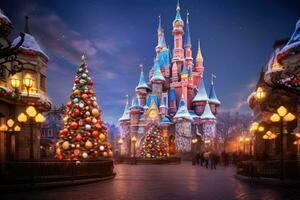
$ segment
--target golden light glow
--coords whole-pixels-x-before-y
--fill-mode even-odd
[[[40,113],[38,113],[35,117],[35,121],[38,123],[43,123],[45,120],[44,116]]]
[[[131,139],[131,140],[134,144],[137,140],[137,139],[134,135]]]
[[[21,131],[21,127],[17,125],[14,127],[14,131],[18,132]]]
[[[263,139],[268,139],[268,136],[267,135],[263,135]]]
[[[28,108],[27,106],[26,112],[29,117],[35,117],[37,115],[37,111],[36,110],[33,106],[29,106]]]
[[[20,85],[20,81],[16,75],[14,76],[10,79],[11,85],[13,88],[18,88]]]
[[[199,139],[195,138],[193,139],[192,140],[192,144],[195,144],[199,141],[197,140]]]
[[[286,108],[284,106],[280,106],[277,110],[277,112],[280,117],[284,117],[287,113],[288,112]]]
[[[13,127],[14,123],[15,122],[11,119],[7,120],[7,123],[8,127],[11,127],[9,128]]]
[[[118,144],[121,145],[123,144],[123,139],[121,137],[118,141]]]
[[[266,129],[262,126],[259,126],[258,129],[259,132],[262,132]]]
[[[7,125],[3,124],[0,126],[0,131],[7,131],[8,129]]]
[[[265,135],[264,134],[263,139],[267,139],[271,140],[276,138],[277,136],[278,135],[270,131],[267,131]]]
[[[270,118],[270,119],[272,122],[276,122],[280,121],[280,116],[278,114],[274,113]]]
[[[247,136],[245,139],[246,142],[249,142],[250,140],[249,136],[248,138]]]
[[[210,140],[205,140],[205,144],[209,144],[210,142]]]
[[[244,140],[244,137],[240,137],[239,140],[241,142],[245,141]]]
[[[156,110],[150,110],[149,115],[150,118],[156,118],[157,117],[157,113]]]
[[[298,138],[300,138],[300,133],[296,133],[295,136]]]
[[[256,98],[259,100],[263,99],[263,97],[264,99],[266,95],[264,91],[263,92],[263,88],[259,87],[258,87],[256,91]]]
[[[293,113],[287,113],[289,114],[285,115],[283,119],[285,120],[283,121],[289,122],[294,120],[295,119],[295,115],[291,114]]]
[[[260,123],[254,122],[251,124],[250,131],[257,131],[259,126],[259,124]]]
[[[24,113],[20,113],[17,118],[18,121],[22,123],[26,122],[27,121],[27,117]]]
[[[23,83],[26,88],[29,88],[33,86],[33,81],[32,77],[28,74],[26,74],[24,80],[23,78]]]

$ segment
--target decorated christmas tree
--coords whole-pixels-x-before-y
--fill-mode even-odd
[[[154,159],[161,158],[166,158],[167,156],[167,149],[166,144],[162,136],[162,135],[161,131],[158,125],[152,124],[148,130],[144,140],[141,152],[141,156],[145,158],[156,158]]]
[[[93,81],[89,75],[84,55],[82,56],[80,65],[76,75],[72,92],[70,96],[70,100],[67,104],[64,119],[63,117],[64,126],[60,132],[60,139],[57,144],[56,153],[56,158],[60,160],[71,160],[94,159],[106,157],[112,157],[113,153],[110,145],[107,141],[108,131],[103,122],[101,116],[101,111],[98,105],[96,97],[93,88]]]

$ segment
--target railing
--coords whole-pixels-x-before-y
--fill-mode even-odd
[[[67,181],[68,180],[72,181],[80,179],[95,178],[102,178],[112,176],[114,175],[114,168],[112,160],[97,160],[93,161],[92,160],[88,161],[83,161],[79,162],[73,161],[54,161],[32,162],[25,162],[27,161],[19,162],[12,162],[2,163],[2,172],[0,175],[0,183],[4,184],[9,183],[29,182],[33,183],[40,182],[63,181]]]
[[[255,177],[276,178],[280,178],[280,161],[276,160],[274,161],[243,161],[238,163],[237,170],[237,174],[250,177]],[[300,162],[298,161],[291,161],[287,160],[289,161],[284,161],[284,166],[283,170],[284,178],[291,179],[295,179],[300,180]]]

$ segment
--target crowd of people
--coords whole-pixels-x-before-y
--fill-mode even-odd
[[[199,165],[205,167],[205,168],[216,169],[218,165],[223,164],[221,165],[226,166],[230,164],[236,165],[239,161],[244,160],[246,155],[240,152],[238,154],[237,152],[233,153],[227,153],[224,151],[221,153],[219,153],[215,151],[203,151],[201,152],[197,152],[193,158],[192,163],[194,165]]]

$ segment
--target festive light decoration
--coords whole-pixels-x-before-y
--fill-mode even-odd
[[[150,158],[154,159],[165,158],[167,157],[167,147],[162,135],[161,131],[158,125],[152,124],[147,132],[147,133],[143,142],[142,149],[140,155],[145,158]]]
[[[108,131],[101,118],[101,111],[96,100],[96,97],[93,88],[93,82],[89,74],[87,66],[85,61],[85,57],[83,56],[75,78],[72,93],[70,96],[70,100],[67,104],[65,115],[63,119],[64,125],[60,132],[60,139],[56,147],[56,158],[60,160],[63,159],[69,160],[92,159],[96,159],[106,157],[112,157],[113,155],[110,144],[107,141],[107,137]]]

